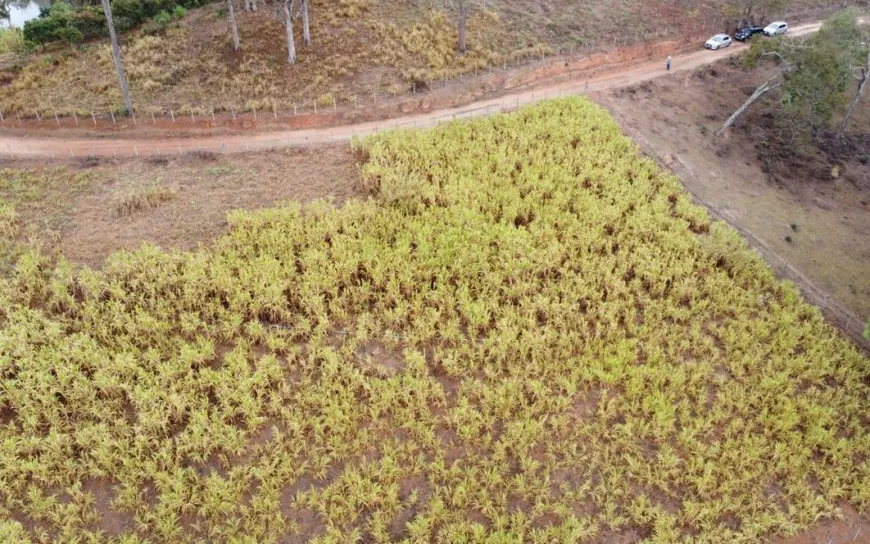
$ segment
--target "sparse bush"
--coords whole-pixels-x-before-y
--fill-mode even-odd
[[[0,203],[0,238],[7,239],[13,239],[19,234],[19,227],[18,216],[16,212],[15,207],[10,204],[4,203]]]
[[[174,8],[172,15],[174,19],[178,20],[182,19],[186,16],[187,12],[187,11],[184,7],[179,5]]]
[[[158,24],[157,22],[152,19],[152,20],[146,22],[141,26],[140,31],[142,35],[147,36],[156,36],[164,33],[166,29],[165,25]]]
[[[156,184],[151,186],[115,195],[113,205],[116,212],[119,216],[127,216],[142,211],[156,208],[166,202],[173,200],[176,196],[175,190]]]
[[[335,102],[336,98],[333,93],[327,93],[321,95],[317,97],[316,102],[319,107],[332,107]]]
[[[0,54],[11,53],[22,53],[25,49],[25,41],[23,33],[18,28],[0,28]]]

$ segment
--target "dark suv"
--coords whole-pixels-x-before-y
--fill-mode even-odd
[[[734,36],[734,39],[740,41],[745,41],[750,38],[754,35],[763,32],[764,28],[756,25],[751,25],[742,28],[737,31]]]

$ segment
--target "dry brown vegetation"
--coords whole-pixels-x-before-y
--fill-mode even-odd
[[[469,25],[469,52],[460,57],[455,54],[456,32],[452,13],[441,8],[436,0],[342,0],[338,2],[314,0],[312,23],[313,47],[300,47],[297,65],[287,65],[282,24],[266,6],[255,13],[242,12],[238,15],[243,51],[235,55],[221,3],[191,11],[183,21],[173,24],[161,35],[143,35],[136,30],[124,37],[124,52],[134,105],[141,113],[174,111],[207,114],[214,110],[292,110],[294,106],[331,105],[333,98],[341,104],[357,98],[401,94],[459,74],[561,51],[607,47],[675,35],[695,34],[712,20],[723,20],[717,6],[706,4],[685,9],[666,1],[593,2],[508,0],[488,3],[473,12]],[[0,70],[0,109],[31,115],[76,112],[81,115],[121,108],[121,100],[107,43],[94,42],[86,51],[56,48]],[[794,10],[820,4],[814,0],[795,0]]]

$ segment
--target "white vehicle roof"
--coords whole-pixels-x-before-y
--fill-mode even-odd
[[[711,40],[719,41],[723,41],[731,38],[726,34],[717,34],[712,37]]]
[[[786,22],[782,21],[777,21],[769,24],[768,27],[778,26],[787,24]]]

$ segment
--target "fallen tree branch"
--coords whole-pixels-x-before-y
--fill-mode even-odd
[[[755,102],[767,93],[782,86],[784,83],[780,80],[774,84],[772,83],[783,74],[778,74],[778,75],[770,79],[760,86],[754,92],[744,103],[741,107],[736,110],[722,126],[715,133],[716,136],[721,136],[739,117],[747,109]]]

